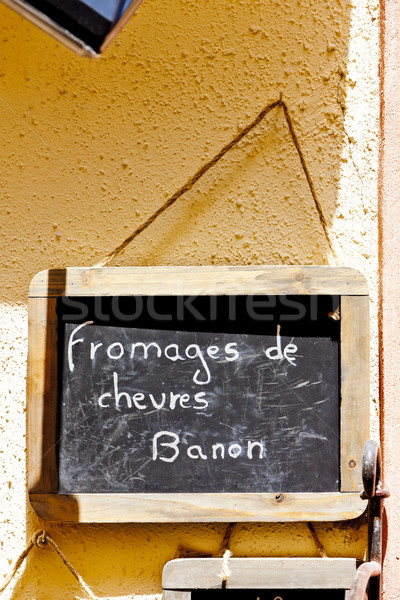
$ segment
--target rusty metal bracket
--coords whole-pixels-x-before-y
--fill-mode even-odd
[[[368,562],[363,563],[358,569],[349,594],[349,600],[380,600],[380,581],[382,558],[382,540],[381,531],[383,499],[389,497],[390,493],[382,487],[381,476],[381,455],[379,442],[370,439],[364,446],[362,465],[362,474],[364,489],[360,496],[368,501]]]

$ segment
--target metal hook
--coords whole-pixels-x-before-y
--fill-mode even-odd
[[[358,569],[349,594],[349,600],[363,600],[368,597],[371,600],[380,600],[380,594],[381,554],[382,545],[381,532],[382,509],[383,500],[391,494],[386,490],[382,488],[380,477],[381,477],[381,454],[379,442],[370,439],[364,446],[362,466],[362,475],[364,490],[361,494],[362,499],[368,499],[368,562],[361,565]],[[368,596],[366,595],[368,586],[369,586]]]

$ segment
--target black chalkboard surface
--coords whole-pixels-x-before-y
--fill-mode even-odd
[[[271,317],[257,320],[239,310],[232,326],[224,319],[197,318],[197,325],[186,318],[160,321],[109,319],[106,311],[100,312],[104,319],[92,315],[93,305],[81,319],[60,319],[60,329],[63,345],[59,416],[59,493],[234,492],[338,492],[340,478],[339,457],[340,405],[339,327],[327,314],[334,306],[331,299],[321,298],[318,315],[310,314],[309,300],[302,300],[305,315],[296,319],[278,306],[264,314]]]

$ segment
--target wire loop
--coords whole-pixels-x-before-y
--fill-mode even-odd
[[[119,245],[105,256],[95,267],[104,267],[108,265],[121,254],[130,243],[147,228],[163,213],[169,208],[186,192],[192,189],[196,182],[212,167],[219,162],[224,155],[241,141],[252,129],[258,125],[271,110],[279,106],[282,107],[286,123],[299,157],[314,203],[317,213],[333,258],[336,263],[337,257],[329,233],[328,226],[320,203],[297,136],[290,113],[281,93],[278,100],[271,103],[264,107],[252,122],[243,129],[210,160],[206,163],[180,188],[160,207],[145,221],[140,225]]]

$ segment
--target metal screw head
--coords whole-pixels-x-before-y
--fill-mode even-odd
[[[279,503],[283,502],[285,497],[284,494],[281,494],[279,493],[275,495],[275,500],[278,504]]]
[[[348,464],[349,468],[353,469],[355,468],[357,463],[356,462],[354,459],[350,459],[352,460],[349,460]]]

